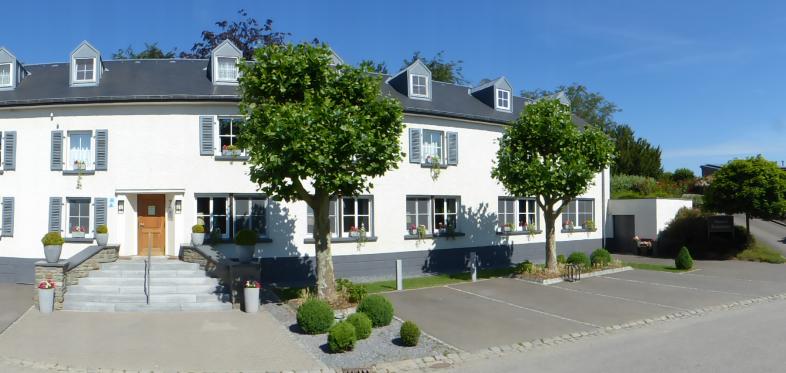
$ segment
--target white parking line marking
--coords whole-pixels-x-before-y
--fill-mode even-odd
[[[685,275],[690,276],[710,278],[717,278],[730,280],[737,281],[742,281],[756,283],[765,283],[782,285],[786,285],[786,282],[782,281],[758,280],[739,278],[728,277],[715,275],[698,274],[691,272],[684,273],[680,273],[680,275]]]
[[[609,279],[628,282],[637,283],[648,285],[652,285],[684,289],[705,292],[725,294],[740,296],[750,297],[754,297],[757,295],[740,293],[715,290],[703,289],[699,288],[683,286],[666,284],[656,282],[627,279],[608,276],[600,276],[598,277]]]
[[[686,308],[676,307],[658,303],[650,302],[622,297],[614,296],[606,294],[592,292],[584,290],[572,289],[560,286],[561,285],[552,285],[551,287],[573,292],[596,296],[605,297],[624,301],[637,303],[671,309],[683,311],[690,311]]]
[[[446,285],[445,287],[459,292],[475,296],[483,299],[502,304],[512,307],[529,311],[551,317],[584,325],[596,328],[601,327],[598,325],[569,318],[547,312],[518,305],[501,300],[489,297],[483,295],[449,286]]]

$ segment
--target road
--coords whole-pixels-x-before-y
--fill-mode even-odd
[[[751,234],[755,237],[758,242],[766,244],[771,247],[786,255],[786,226],[781,225],[770,221],[755,219],[750,219],[750,226]],[[744,215],[735,215],[734,220],[736,225],[745,226],[745,220]]]
[[[783,372],[786,368],[786,357],[783,353],[783,341],[786,336],[786,329],[780,327],[786,324],[786,301],[781,300],[739,309],[715,312],[699,317],[672,321],[653,326],[588,339],[583,341],[533,350],[523,353],[510,353],[501,357],[467,362],[451,368],[450,372],[563,372],[568,373],[583,372],[631,372],[644,373],[677,372],[707,373],[726,372]]]

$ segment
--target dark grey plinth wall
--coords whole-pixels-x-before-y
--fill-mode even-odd
[[[35,262],[42,259],[30,258],[20,258],[0,257],[0,283],[18,283],[31,284],[34,282],[35,274]]]

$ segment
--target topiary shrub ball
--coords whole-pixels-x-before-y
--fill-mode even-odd
[[[683,246],[678,253],[675,259],[675,267],[678,269],[687,270],[693,268],[693,260],[687,248]]]
[[[388,326],[392,320],[394,311],[391,303],[385,298],[379,295],[370,295],[363,299],[357,308],[357,312],[365,313],[371,320],[374,327]]]
[[[243,229],[245,230],[240,230],[237,234],[235,238],[235,244],[243,246],[254,246],[257,241],[257,234],[254,230]]]
[[[589,258],[586,253],[582,252],[574,252],[569,255],[567,259],[567,263],[579,265],[583,267],[589,267],[591,263]]]
[[[413,322],[409,321],[405,321],[402,325],[400,329],[400,335],[401,341],[403,345],[412,347],[418,344],[421,333],[419,327]]]
[[[351,322],[343,321],[338,323],[329,330],[328,335],[328,346],[330,351],[334,353],[349,351],[353,349],[357,339],[356,335],[356,331]]]
[[[602,248],[599,248],[592,252],[590,256],[590,260],[592,265],[606,266],[606,265],[610,264],[612,260],[611,255],[608,251]]]
[[[566,258],[563,254],[559,254],[558,256],[557,254],[557,262],[561,264],[562,264],[566,263],[567,259]]]
[[[362,340],[368,338],[371,334],[373,325],[371,319],[365,314],[361,312],[356,312],[348,317],[346,321],[350,323],[354,326],[357,339]]]
[[[327,332],[333,324],[334,318],[334,313],[329,304],[324,301],[316,299],[310,299],[303,303],[297,310],[297,323],[304,332],[308,334],[321,334]]]

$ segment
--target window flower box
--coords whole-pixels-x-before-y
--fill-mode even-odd
[[[224,145],[222,148],[222,156],[233,157],[238,157],[242,155],[242,150],[238,147],[235,145]]]

